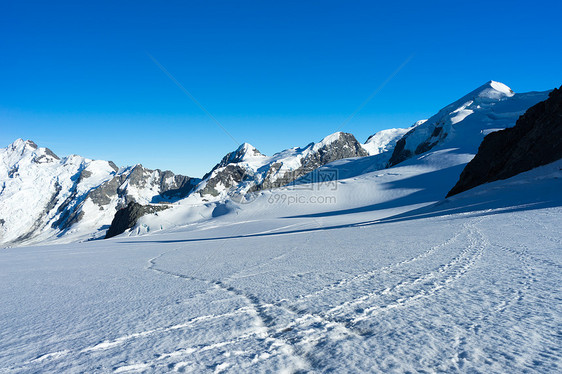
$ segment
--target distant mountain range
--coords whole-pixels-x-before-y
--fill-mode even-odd
[[[489,133],[514,126],[517,120],[529,108],[546,99],[550,91],[517,94],[502,83],[491,81],[444,108],[427,120],[421,120],[406,128],[383,130],[369,137],[364,144],[359,143],[352,134],[337,132],[302,148],[291,148],[269,156],[263,155],[252,145],[245,143],[227,155],[201,179],[175,174],[169,171],[149,170],[140,165],[120,168],[110,161],[92,160],[74,155],[60,158],[47,148],[40,147],[31,141],[19,139],[0,151],[0,245],[7,246],[45,242],[69,242],[96,239],[114,235],[134,226],[138,218],[145,214],[154,214],[178,204],[215,204],[229,200],[239,203],[248,202],[252,195],[263,190],[285,186],[303,179],[311,172],[338,160],[358,158],[364,159],[365,172],[388,168],[423,155],[435,148],[453,141],[469,144],[475,149]]]

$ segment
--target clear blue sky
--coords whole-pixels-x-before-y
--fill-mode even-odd
[[[252,1],[104,2],[53,2],[3,1],[0,5],[0,146],[6,146],[17,138],[31,139],[61,155],[75,153],[91,158],[112,160],[121,165],[140,163],[148,167],[164,169],[199,177],[237,145],[155,65],[146,52],[153,56],[240,142],[249,142],[268,155],[291,146],[303,146],[338,130],[351,132],[361,141],[380,129],[406,126],[429,115],[490,79],[501,81],[517,92],[551,89],[562,84],[562,58],[560,17],[562,9],[559,1],[461,1],[390,1],[383,5],[373,1]],[[344,120],[411,56],[409,61],[352,120],[342,127]]]

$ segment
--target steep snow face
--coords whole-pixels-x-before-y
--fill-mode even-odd
[[[337,132],[326,137],[317,143],[312,143],[303,148],[291,148],[275,154],[269,157],[262,154],[254,147],[246,143],[242,145],[235,151],[228,154],[203,178],[203,182],[196,189],[200,196],[206,201],[219,199],[233,193],[237,194],[282,186],[287,184],[327,163],[343,158],[368,156],[368,154],[351,134]]]
[[[437,145],[448,141],[452,138],[463,135],[468,131],[471,136],[475,133],[473,128],[478,128],[479,138],[472,137],[464,141],[478,144],[482,141],[484,132],[492,128],[496,130],[513,126],[518,117],[524,113],[528,108],[547,98],[549,92],[535,92],[516,94],[507,86],[498,82],[490,81],[462,98],[447,106],[426,121],[408,132],[397,142],[389,161],[388,166],[395,165],[407,159],[430,150]]]
[[[168,171],[148,170],[139,165],[132,167],[119,169],[111,162],[99,160],[92,160],[75,155],[60,158],[47,148],[38,147],[34,142],[19,139],[7,147],[0,149],[0,245],[29,244],[48,240],[71,241],[102,237],[109,226],[117,209],[134,200],[144,204],[175,200],[185,197],[195,186],[199,180],[194,180],[188,177],[176,175]]]
[[[0,237],[0,242],[4,243],[28,241],[37,235],[52,236],[58,233],[57,223],[64,216],[69,216],[72,204],[87,192],[110,178],[116,173],[116,168],[112,163],[104,161],[95,161],[74,155],[61,159],[47,148],[41,148],[31,141],[26,141],[19,139],[6,148],[0,149],[0,179],[2,183],[0,194],[0,210],[1,214]]]

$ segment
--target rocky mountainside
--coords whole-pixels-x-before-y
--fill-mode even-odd
[[[58,238],[70,240],[84,240],[92,238],[103,237],[117,210],[133,201],[143,204],[170,202],[183,198],[193,190],[199,180],[165,171],[147,169],[140,165],[120,169],[111,161],[92,160],[74,155],[60,158],[47,148],[38,147],[34,142],[18,139],[6,148],[0,149],[0,239],[6,245],[38,242]]]
[[[307,174],[321,166],[340,159],[354,157],[366,157],[368,153],[352,134],[340,132],[328,136],[317,143],[311,143],[303,148],[293,148],[280,152],[269,157],[262,154],[254,147],[246,143],[242,145],[235,151],[226,155],[208,174],[204,176],[203,181],[196,190],[202,197],[208,200],[219,196],[223,197],[233,193],[240,194],[278,187],[286,185]]]
[[[446,196],[451,196],[485,183],[508,178],[520,173],[555,161],[562,158],[562,87],[551,92],[548,99],[535,105],[526,111],[517,121],[515,127],[491,133],[484,138],[475,157],[467,165],[461,174],[458,182]]]

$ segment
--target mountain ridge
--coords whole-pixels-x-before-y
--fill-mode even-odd
[[[145,169],[141,164],[120,168],[110,161],[92,160],[75,155],[60,158],[47,148],[38,147],[34,142],[18,139],[5,148],[0,149],[0,179],[3,183],[0,192],[0,230],[2,243],[12,245],[30,244],[55,240],[73,241],[94,239],[104,237],[117,212],[128,207],[133,214],[121,214],[120,227],[132,228],[143,212],[151,213],[159,206],[174,207],[178,204],[185,206],[208,206],[215,214],[214,207],[224,206],[225,201],[248,202],[260,191],[287,186],[319,168],[325,169],[345,163],[360,165],[364,173],[384,169],[446,145],[458,139],[464,139],[477,148],[486,133],[514,125],[516,119],[531,106],[545,99],[548,92],[515,93],[501,82],[489,81],[458,100],[446,106],[427,120],[421,120],[409,127],[383,130],[371,135],[364,144],[359,143],[351,133],[336,132],[303,147],[294,147],[266,156],[249,143],[243,143],[235,150],[228,153],[201,179],[175,174],[170,171]],[[32,201],[27,208],[10,202],[17,198]],[[23,195],[26,188],[36,191],[36,195]],[[20,220],[5,215],[12,210]],[[342,177],[348,172],[340,170]]]

